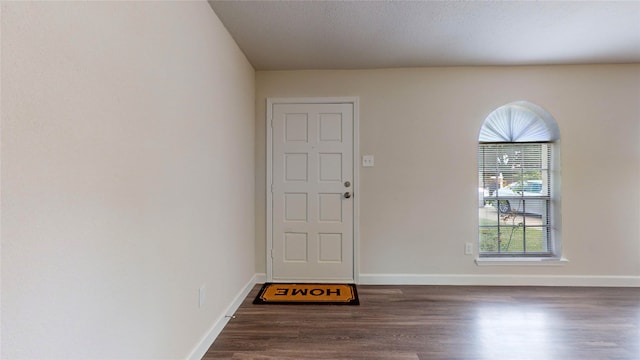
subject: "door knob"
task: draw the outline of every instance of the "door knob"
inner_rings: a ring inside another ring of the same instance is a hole
[[[348,199],[349,198],[352,196],[350,192],[345,192],[344,195],[344,197]]]

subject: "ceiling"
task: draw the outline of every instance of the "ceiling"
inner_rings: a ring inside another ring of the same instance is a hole
[[[640,63],[640,0],[622,2],[604,1],[555,1],[551,2],[491,1],[262,1],[222,1],[210,0],[210,4],[256,70],[333,69],[356,69],[437,66],[578,64],[605,63]]]

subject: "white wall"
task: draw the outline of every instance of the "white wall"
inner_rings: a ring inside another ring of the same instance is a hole
[[[640,65],[621,65],[521,67],[474,67],[328,71],[293,71],[257,72],[256,77],[256,194],[256,265],[259,272],[265,272],[265,207],[264,198],[265,170],[265,101],[267,97],[360,96],[360,152],[375,155],[375,167],[360,169],[360,272],[363,282],[455,283],[640,285]],[[486,116],[497,107],[516,100],[526,100],[542,106],[556,118],[561,131],[562,177],[562,235],[564,255],[570,262],[563,266],[501,266],[477,267],[472,256],[463,255],[464,242],[477,242],[477,142],[479,129]]]
[[[2,2],[1,53],[2,115],[2,359],[181,359],[191,354],[254,274],[254,71],[206,2]],[[206,285],[206,303],[198,308],[198,287]]]

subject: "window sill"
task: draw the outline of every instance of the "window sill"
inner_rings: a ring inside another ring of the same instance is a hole
[[[477,266],[563,266],[570,261],[564,257],[560,258],[528,258],[525,257],[521,258],[476,258],[475,262]]]

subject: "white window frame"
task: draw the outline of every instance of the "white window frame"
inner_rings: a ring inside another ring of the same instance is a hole
[[[511,253],[498,254],[494,253],[481,253],[480,244],[481,225],[479,214],[478,235],[478,255],[476,265],[562,265],[568,261],[562,254],[560,204],[560,142],[559,129],[555,120],[550,114],[537,105],[524,101],[520,101],[507,104],[495,110],[485,119],[479,135],[479,150],[484,143],[541,143],[550,144],[551,152],[548,167],[548,183],[549,189],[548,196],[539,198],[548,202],[547,224],[548,244],[548,251],[543,254]],[[483,179],[479,179],[482,187]],[[520,196],[513,199],[519,200]]]
[[[525,171],[534,171],[540,173],[541,179],[541,192],[539,196],[533,195],[525,196],[525,192],[514,187],[514,193],[507,187],[497,186],[490,195],[484,197],[483,202],[492,204],[482,207],[480,212],[489,213],[495,217],[485,219],[492,224],[483,224],[483,219],[479,219],[479,228],[480,236],[479,257],[553,257],[552,222],[550,215],[552,182],[550,174],[551,156],[553,152],[553,143],[537,142],[535,143],[480,143],[479,148],[479,169],[480,187],[484,187],[489,184],[493,185],[498,182],[503,185],[502,175],[494,159],[489,165],[484,160],[495,158],[495,154],[502,154],[500,148],[505,147],[504,152],[520,153],[521,157],[528,151],[533,152],[540,148],[540,157],[534,162],[539,163],[539,167],[522,166],[524,161],[518,162],[517,167],[510,169],[509,175],[519,178],[522,188],[532,180],[525,180]],[[497,237],[494,251],[483,251],[483,234],[495,234]],[[527,235],[536,231],[542,231],[540,241],[541,251],[533,251],[528,247],[533,246],[534,240],[527,239]],[[511,244],[515,246],[521,243],[522,252],[515,252],[508,249]],[[505,169],[518,160],[512,156],[511,163],[504,165]],[[540,215],[540,224],[536,221],[532,224],[527,222],[536,219]],[[536,206],[530,206],[528,212],[527,205],[535,202]],[[531,159],[530,155],[523,157]]]

